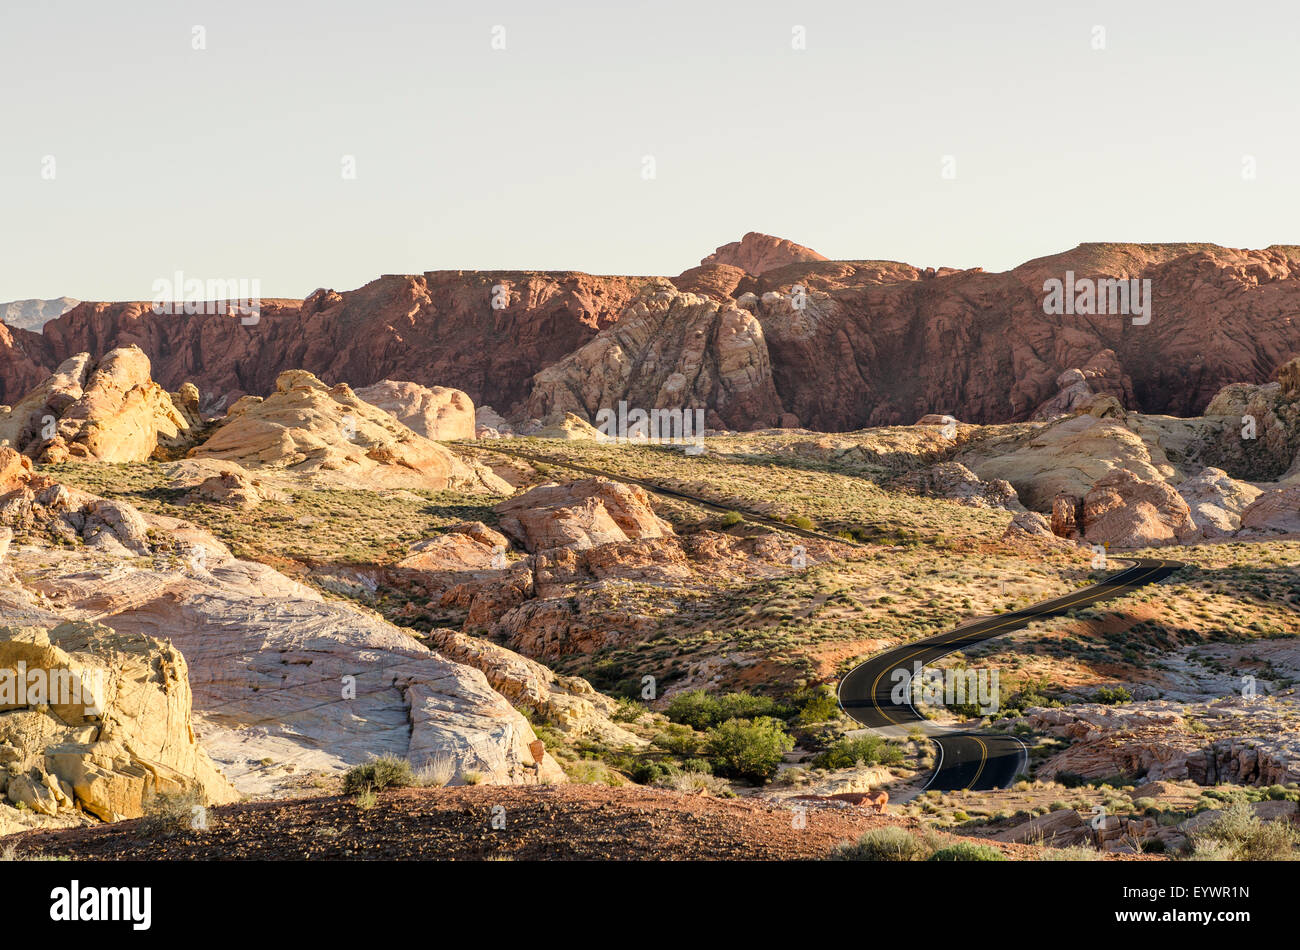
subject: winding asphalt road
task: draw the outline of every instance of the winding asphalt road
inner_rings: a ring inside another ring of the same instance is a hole
[[[929,734],[938,747],[938,763],[925,789],[948,790],[964,789],[985,790],[1009,787],[1027,767],[1029,753],[1021,740],[1009,735],[948,730],[925,719],[910,703],[910,678],[918,661],[923,666],[951,653],[1022,627],[1034,621],[1062,615],[1068,611],[1121,596],[1141,586],[1163,579],[1181,567],[1181,562],[1158,559],[1131,559],[1131,566],[1090,587],[1000,615],[974,620],[944,633],[898,647],[870,659],[853,669],[840,683],[838,694],[842,710],[862,725],[885,735],[906,735],[917,728]],[[897,703],[891,694],[905,677],[908,685],[899,691],[907,700]]]
[[[854,668],[841,681],[838,692],[839,704],[846,714],[864,726],[882,734],[904,736],[917,729],[930,736],[938,748],[937,767],[924,788],[987,790],[1009,787],[1028,766],[1028,749],[1018,737],[1001,734],[951,730],[928,721],[908,702],[896,703],[891,696],[897,681],[894,670],[913,671],[918,661],[922,667],[948,654],[1038,621],[1127,594],[1138,587],[1164,579],[1184,565],[1180,562],[1160,559],[1115,559],[1129,561],[1131,566],[1092,586],[1007,613],[971,621],[952,630],[887,651]],[[730,510],[705,499],[639,479],[523,451],[478,445],[474,447],[531,462],[539,462],[593,475],[636,484],[649,491],[718,512]],[[797,527],[756,513],[743,512],[746,519],[790,534],[856,546],[860,543]]]

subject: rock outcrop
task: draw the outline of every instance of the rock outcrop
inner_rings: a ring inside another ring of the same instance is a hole
[[[1228,383],[1263,384],[1300,351],[1300,252],[1289,246],[1244,251],[1205,244],[1087,244],[1001,273],[917,267],[890,261],[822,261],[801,252],[779,266],[760,255],[731,258],[683,273],[678,288],[751,313],[761,324],[775,395],[804,428],[835,431],[906,423],[940,406],[958,418],[977,424],[1025,420],[1059,394],[1058,378],[1078,368],[1095,394],[1113,396],[1132,411],[1194,416]],[[409,276],[386,276],[350,292],[320,290],[302,301],[263,300],[260,320],[251,327],[224,315],[175,318],[153,314],[148,303],[80,304],[36,333],[0,325],[0,402],[14,402],[72,355],[138,344],[153,361],[155,378],[169,390],[193,380],[208,399],[208,414],[246,394],[267,395],[280,371],[301,367],[328,381],[364,386],[385,378],[453,387],[513,418],[532,392],[534,375],[574,353],[617,319],[647,287],[662,287],[666,278],[599,277],[573,273],[443,271]],[[1068,269],[1080,277],[1150,279],[1157,306],[1150,323],[1139,326],[1123,315],[1044,314],[1044,280],[1062,279]],[[1275,471],[1245,472],[1225,458],[1203,460],[1241,478],[1276,479],[1296,456]],[[753,429],[772,417],[771,407],[760,400],[750,416],[732,415],[731,428]],[[789,299],[796,284],[807,289],[807,309],[762,302],[771,293]]]
[[[1166,701],[1150,701],[1119,706],[1082,705],[1051,709],[1033,708],[1017,721],[1034,730],[1073,740],[1068,748],[1047,759],[1036,774],[1046,780],[1065,772],[1092,780],[1120,774],[1153,780],[1189,780],[1205,786],[1224,782],[1248,785],[1283,785],[1300,779],[1300,741],[1296,737],[1296,713],[1292,705],[1230,697],[1191,707]],[[1193,730],[1186,724],[1197,719],[1205,729]]]
[[[356,390],[356,397],[390,413],[414,432],[431,440],[475,439],[475,407],[468,395],[459,390],[440,386],[428,387],[415,383],[390,380],[383,381]]]
[[[1089,543],[1106,545],[1110,548],[1135,548],[1190,541],[1198,536],[1197,526],[1192,519],[1188,505],[1175,489],[1162,481],[1146,481],[1123,469],[1117,469],[1100,478],[1084,497],[1082,508],[1084,537]]]
[[[1300,485],[1293,485],[1260,494],[1250,505],[1241,512],[1241,533],[1256,536],[1277,533],[1300,533]]]
[[[1082,410],[1077,415],[1034,427],[1016,427],[1012,431],[991,433],[959,452],[955,458],[983,480],[1002,479],[1014,486],[1024,506],[1042,512],[1050,511],[1053,501],[1060,493],[1082,498],[1098,480],[1116,470],[1127,470],[1146,482],[1177,479],[1179,474],[1155,439],[1131,428],[1124,419],[1097,415]],[[1110,404],[1098,404],[1093,407],[1104,413]]]
[[[425,642],[439,654],[451,660],[482,671],[493,688],[517,706],[523,706],[575,737],[589,739],[619,747],[644,748],[648,742],[613,722],[612,717],[617,710],[617,703],[596,691],[585,679],[558,675],[545,666],[482,638],[469,636],[449,629],[434,629],[426,635]]]
[[[196,422],[174,404],[172,397],[151,379],[149,358],[136,345],[113,350],[97,361],[82,352],[63,362],[55,373],[11,408],[0,408],[0,444],[7,444],[42,462],[59,462],[74,458],[121,463],[179,454],[191,440]]]
[[[701,266],[720,265],[737,268],[752,275],[761,275],[767,271],[790,264],[812,261],[826,261],[825,257],[812,250],[789,241],[757,232],[748,232],[740,241],[722,245],[701,261]]]
[[[673,533],[671,526],[654,514],[647,494],[643,488],[601,478],[590,478],[566,484],[548,484],[539,486],[495,506],[501,531],[530,553],[561,548],[583,550],[602,544],[668,536]]]
[[[1009,482],[998,478],[986,483],[959,462],[944,462],[930,468],[917,471],[898,480],[895,484],[927,495],[950,499],[973,507],[1002,508],[1014,512],[1022,512],[1026,509],[1020,503],[1015,490]]]
[[[191,695],[186,661],[170,643],[152,637],[126,636],[91,622],[71,622],[50,627],[0,627],[0,788],[11,803],[51,817],[70,809],[82,809],[105,821],[139,817],[155,794],[193,791],[202,802],[223,805],[239,797],[196,741],[191,722]],[[25,680],[20,693],[14,688],[20,675]]]
[[[748,311],[692,294],[661,291],[636,300],[613,326],[601,331],[589,344],[537,374],[522,414],[539,419],[566,411],[594,424],[602,409],[617,413],[620,401],[633,411],[706,409],[709,427],[758,428],[777,426],[785,412],[773,384],[762,324]]]
[[[0,620],[9,625],[53,630],[69,620],[102,623],[128,642],[168,641],[188,662],[195,728],[202,746],[242,793],[272,792],[301,769],[338,770],[378,754],[404,755],[418,766],[431,758],[452,760],[460,775],[477,771],[490,782],[559,781],[564,776],[552,760],[536,761],[529,747],[536,738],[528,724],[479,672],[436,655],[406,632],[367,612],[333,601],[263,565],[235,559],[219,540],[191,525],[75,491],[33,472],[28,458],[0,448],[0,521],[27,542],[10,550],[0,568]]]
[[[283,469],[316,475],[331,481],[368,487],[443,489],[453,487],[509,493],[509,486],[485,468],[467,463],[442,446],[411,431],[390,414],[358,398],[346,384],[327,387],[308,371],[286,371],[277,379],[275,392],[266,399],[247,395],[234,405],[211,437],[189,453],[192,458],[233,461],[250,470],[261,468]]]
[[[1179,485],[1178,492],[1187,504],[1193,521],[1199,530],[1200,536],[1209,539],[1232,535],[1242,527],[1242,513],[1262,494],[1262,490],[1248,483],[1233,479],[1220,469],[1208,467],[1195,477],[1187,479]]]

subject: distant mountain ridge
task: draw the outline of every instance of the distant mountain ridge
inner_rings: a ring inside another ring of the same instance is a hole
[[[60,316],[80,302],[74,298],[66,297],[60,297],[46,300],[32,299],[0,303],[0,321],[10,326],[39,333],[47,322]]]
[[[42,335],[0,326],[0,403],[16,401],[70,355],[136,344],[152,359],[155,378],[170,391],[194,381],[211,407],[248,393],[266,395],[283,369],[307,369],[325,381],[362,387],[386,378],[454,388],[514,419],[562,408],[589,415],[594,401],[653,401],[646,408],[704,408],[727,427],[799,426],[829,431],[911,422],[928,413],[949,413],[967,422],[1023,421],[1058,393],[1058,380],[1066,370],[1085,370],[1093,388],[1117,396],[1127,408],[1177,415],[1199,414],[1224,384],[1264,382],[1300,351],[1300,249],[1290,245],[1243,251],[1210,244],[1089,243],[1000,273],[916,266],[894,261],[835,261],[788,241],[752,232],[676,277],[597,276],[574,272],[446,271],[383,276],[353,291],[318,290],[303,300],[263,301],[261,320],[250,327],[226,316],[158,317],[146,302],[82,303],[46,325]],[[1152,319],[1141,327],[1122,314],[1044,313],[1044,282],[1074,274],[1151,281]]]

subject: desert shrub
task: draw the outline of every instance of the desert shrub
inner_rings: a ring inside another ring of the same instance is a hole
[[[731,527],[736,525],[744,521],[743,516],[738,512],[733,510],[727,512],[722,516],[721,523],[724,528]]]
[[[618,787],[626,784],[624,778],[603,763],[592,759],[579,759],[565,765],[564,770],[570,781],[576,784],[602,784],[614,787]]]
[[[827,685],[801,689],[791,698],[793,706],[798,710],[798,720],[800,724],[807,724],[825,722],[837,717],[839,713],[839,705],[835,691]]]
[[[647,712],[645,705],[637,700],[624,697],[617,700],[617,707],[611,718],[617,722],[634,722]]]
[[[1006,857],[996,848],[986,845],[962,841],[936,850],[927,860],[932,861],[1006,861]]]
[[[707,773],[683,771],[663,778],[655,783],[658,787],[668,788],[681,792],[691,792],[702,791],[706,793],[727,797],[735,796],[729,785],[725,780]]]
[[[455,763],[453,758],[449,756],[438,756],[427,760],[413,775],[413,784],[419,787],[444,787],[455,777]]]
[[[1023,711],[1031,707],[1057,707],[1062,706],[1060,702],[1049,697],[1045,691],[1050,688],[1050,681],[1045,677],[1038,679],[1028,679],[1022,684],[1021,688],[1002,704],[1002,716],[1010,716]]]
[[[793,710],[778,703],[769,697],[755,695],[745,692],[736,692],[717,697],[702,690],[693,690],[677,694],[670,702],[665,712],[672,722],[690,726],[695,729],[704,730],[731,719],[752,719],[758,717],[786,718],[793,715]]]
[[[742,779],[759,784],[775,774],[785,753],[793,749],[794,741],[785,731],[781,723],[770,717],[761,717],[754,719],[731,719],[709,730],[706,743],[715,774]]]
[[[904,757],[902,749],[875,735],[865,735],[860,737],[846,737],[838,740],[812,760],[814,767],[829,769],[851,768],[860,765],[895,765],[901,763]]]
[[[678,693],[667,706],[665,713],[672,722],[689,726],[695,729],[704,730],[715,724],[718,720],[720,705],[718,698],[700,689]]]
[[[657,761],[644,761],[637,764],[629,773],[633,782],[643,785],[651,785],[679,773],[668,763]]]
[[[843,842],[832,851],[831,858],[835,860],[880,861],[924,861],[931,851],[921,840],[904,829],[896,826],[888,826],[867,831],[855,842]]]
[[[157,793],[144,804],[144,813],[137,828],[137,833],[146,836],[157,836],[168,837],[198,829],[196,822],[200,815],[199,811],[207,802],[201,790],[185,790],[187,791]]]
[[[20,852],[15,844],[6,844],[0,848],[0,862],[66,861],[70,859],[65,856],[59,856],[45,855],[38,852]]]
[[[746,692],[727,693],[719,700],[719,714],[715,724],[726,720],[762,717],[787,718],[794,714],[794,710],[780,704],[769,697],[752,695]]]
[[[652,740],[654,745],[660,748],[679,756],[690,756],[699,752],[699,736],[693,728],[680,724],[671,724],[656,734]]]
[[[788,523],[798,528],[805,530],[814,530],[816,526],[814,522],[809,518],[805,516],[795,516],[788,519]]]
[[[1095,702],[1110,705],[1116,705],[1131,702],[1133,697],[1128,690],[1120,685],[1115,687],[1101,687],[1094,693],[1093,698]]]
[[[1075,845],[1060,848],[1044,847],[1034,860],[1041,861],[1092,861],[1101,860],[1102,856],[1101,852],[1094,848],[1086,845]]]
[[[390,787],[409,787],[416,784],[416,779],[407,760],[393,756],[382,756],[356,766],[346,772],[343,779],[343,790],[345,794],[355,794],[365,791],[373,792]]]
[[[1297,859],[1296,849],[1300,842],[1300,833],[1287,821],[1263,822],[1246,803],[1236,803],[1224,809],[1217,818],[1192,835],[1192,859],[1198,860],[1264,861]]]

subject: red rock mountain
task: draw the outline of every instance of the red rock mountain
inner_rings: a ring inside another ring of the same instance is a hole
[[[827,260],[822,255],[810,249],[779,238],[756,232],[748,232],[740,241],[721,246],[700,262],[702,266],[717,264],[737,267],[750,274],[758,276],[777,267],[792,263]]]
[[[446,271],[380,278],[354,291],[317,291],[304,300],[264,300],[261,321],[250,327],[226,316],[158,317],[143,303],[82,303],[37,333],[0,326],[0,403],[14,403],[70,355],[138,344],[152,360],[155,379],[170,391],[193,380],[210,406],[245,393],[266,394],[286,368],[306,368],[326,382],[364,386],[386,378],[453,387],[505,414],[590,401],[563,395],[597,392],[582,375],[601,352],[599,398],[642,395],[636,380],[651,374],[655,400],[681,397],[683,406],[707,402],[729,426],[743,428],[780,422],[830,430],[914,421],[925,413],[944,412],[975,423],[1025,419],[1056,394],[1064,371],[1082,369],[1092,389],[1117,395],[1129,408],[1183,415],[1198,413],[1226,382],[1263,382],[1300,350],[1300,247],[1234,250],[1207,244],[1089,244],[1000,273],[915,267],[897,262],[805,259],[782,263],[741,253],[745,246],[804,248],[749,235],[676,278],[600,277],[576,273]],[[1136,326],[1128,315],[1045,314],[1043,282],[1085,276],[1151,280],[1152,318]],[[625,319],[646,320],[632,304],[673,288],[717,301],[722,311],[673,311],[652,333],[599,333]],[[747,326],[740,316],[717,322],[732,306],[754,317],[741,336],[721,328]],[[552,366],[542,384],[532,377]]]

